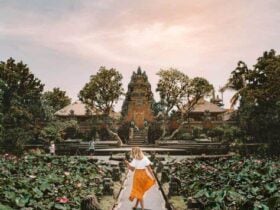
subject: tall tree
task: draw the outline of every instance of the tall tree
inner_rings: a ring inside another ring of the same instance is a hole
[[[184,119],[188,118],[189,114],[195,105],[197,104],[198,100],[207,95],[212,91],[213,87],[206,79],[198,77],[191,79],[186,75],[182,72],[176,69],[171,68],[166,70],[160,70],[157,74],[160,78],[157,87],[156,91],[158,91],[160,95],[161,112],[157,115],[160,116],[162,121],[162,135],[159,139],[170,139],[188,122]],[[181,113],[180,120],[179,119],[180,125],[170,136],[166,137],[166,133],[168,120],[172,111],[177,111]]]
[[[264,53],[257,61],[253,68],[248,70],[248,72],[246,79],[246,86],[241,94],[240,106],[238,112],[239,123],[242,129],[245,130],[249,138],[259,142],[263,142],[265,141],[270,144],[272,151],[279,153],[279,148],[280,142],[279,138],[280,134],[280,93],[279,89],[280,79],[280,55],[276,55],[276,51],[272,50]]]
[[[66,95],[66,91],[63,91],[58,88],[55,88],[51,91],[44,92],[41,98],[41,101],[44,113],[45,118],[44,120],[48,122],[51,122],[56,119],[55,118],[54,113],[59,110],[68,105],[71,103],[71,99]]]
[[[246,87],[247,86],[247,82],[250,71],[247,66],[243,61],[239,61],[235,70],[233,71],[232,72],[230,77],[228,80],[228,82],[219,90],[222,92],[229,89],[230,90],[236,91],[236,92],[232,97],[230,101],[232,110],[241,97],[242,93]]]
[[[43,118],[42,113],[41,98],[44,85],[32,74],[26,64],[23,64],[23,62],[15,63],[14,59],[10,58],[5,62],[0,62],[0,78],[3,82],[2,87],[4,87],[2,90],[2,102],[1,104],[3,112],[3,126],[4,132],[3,137],[6,145],[21,146],[25,142],[29,140],[33,140],[38,133],[37,126],[39,120]]]
[[[53,88],[53,90],[52,91],[48,91],[43,94],[43,99],[52,107],[54,111],[57,111],[70,104],[71,102],[71,98],[66,95],[66,91],[60,90],[60,88]]]
[[[113,131],[112,126],[115,123],[111,123],[114,119],[111,118],[110,115],[113,111],[114,106],[119,99],[121,95],[125,93],[122,87],[122,76],[116,69],[110,68],[112,69],[107,69],[104,67],[100,67],[99,71],[94,75],[92,75],[89,82],[85,84],[85,85],[79,94],[79,99],[90,107],[96,109],[103,114],[103,121],[105,124],[107,130],[111,135],[115,137],[120,145],[122,144],[122,141],[118,135],[117,132]]]
[[[4,81],[0,79],[0,146],[2,141],[3,141],[3,120],[2,122],[3,116],[3,96],[5,87],[4,85]]]

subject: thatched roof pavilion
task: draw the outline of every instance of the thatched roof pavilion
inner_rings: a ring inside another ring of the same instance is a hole
[[[87,115],[98,115],[98,111],[91,108],[90,108],[80,101],[76,101],[73,103],[68,105],[61,109],[56,112],[55,111],[55,116],[61,117],[74,116],[79,117],[83,117]]]
[[[195,113],[204,113],[205,111],[209,111],[210,113],[214,113],[218,114],[225,113],[227,110],[223,108],[222,108],[217,105],[206,100],[202,98],[203,99],[200,99],[194,107],[192,111],[190,112]]]

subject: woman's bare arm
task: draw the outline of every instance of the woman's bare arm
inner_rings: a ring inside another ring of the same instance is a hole
[[[125,160],[125,164],[126,164],[129,170],[134,171],[135,169],[135,168],[131,166],[127,160]]]
[[[154,174],[150,165],[149,165],[147,166],[146,166],[149,172],[154,179],[156,179]]]

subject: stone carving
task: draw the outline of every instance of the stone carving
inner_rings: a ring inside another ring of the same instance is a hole
[[[172,177],[170,182],[169,185],[169,196],[173,196],[180,195],[181,187],[181,183],[180,179],[176,177]]]
[[[169,168],[165,166],[162,171],[161,176],[161,183],[165,183],[170,181],[170,177],[169,176],[170,172]]]
[[[130,154],[131,153],[127,152],[125,154],[125,159],[129,161],[131,160]]]
[[[82,199],[81,204],[81,208],[79,209],[84,210],[101,210],[100,204],[99,204],[97,199],[95,195],[91,195],[89,196],[85,197],[87,198]]]
[[[120,181],[121,177],[120,169],[117,167],[113,167],[112,173],[112,177],[113,181]]]
[[[187,202],[188,208],[189,209],[203,209],[203,205],[195,199],[193,197],[189,197]]]
[[[113,195],[113,187],[112,189],[113,185],[113,182],[111,178],[104,178],[103,181],[103,189],[102,191],[103,195]]]
[[[163,169],[164,166],[162,162],[160,160],[157,166],[156,173],[161,173]]]
[[[120,161],[119,163],[119,167],[121,172],[125,172],[126,168],[126,166],[124,162],[125,161]]]
[[[153,163],[155,161],[156,157],[156,152],[154,151],[152,152],[151,153],[150,159]]]

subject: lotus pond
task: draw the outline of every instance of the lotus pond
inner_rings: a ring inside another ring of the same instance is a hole
[[[102,178],[106,176],[107,173],[109,173],[105,166],[99,167],[95,160],[85,157],[72,157],[32,156],[26,156],[19,158],[12,156],[6,155],[1,157],[0,162],[0,209],[23,209],[27,210],[36,209],[79,209],[81,199],[89,195],[95,194],[99,198],[102,193]]]
[[[279,158],[267,158],[263,159],[254,157],[232,157],[230,158],[224,158],[204,160],[195,160],[185,159],[177,164],[173,164],[172,176],[178,177],[181,181],[181,195],[184,196],[186,203],[189,197],[191,197],[200,205],[202,209],[257,209],[273,209],[271,210],[280,209],[280,163]]]

